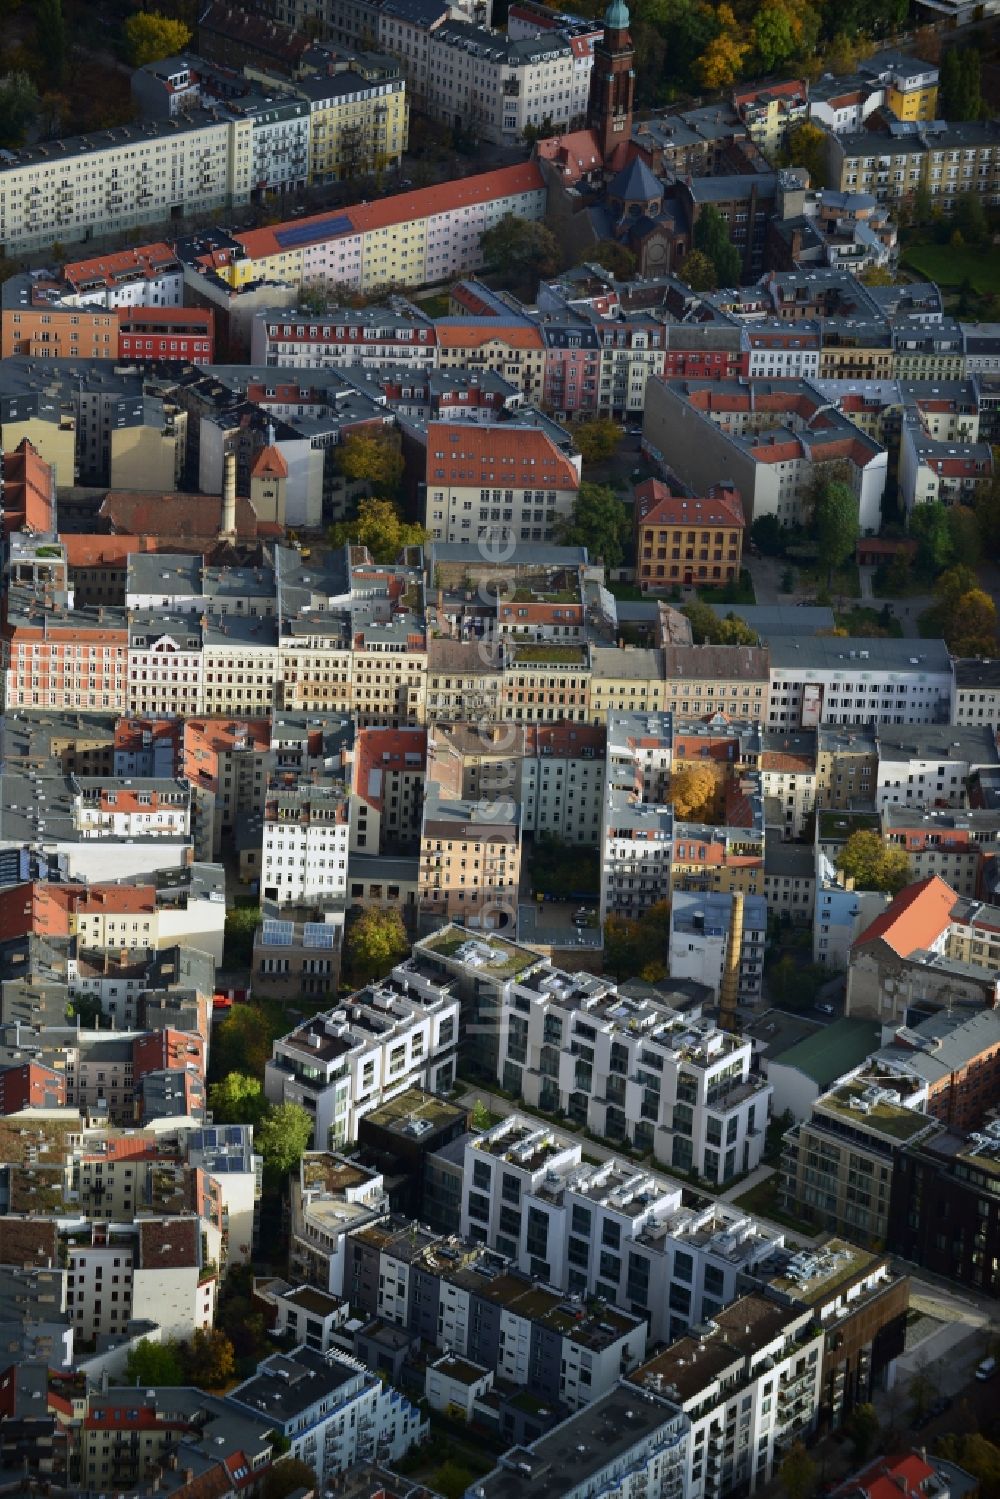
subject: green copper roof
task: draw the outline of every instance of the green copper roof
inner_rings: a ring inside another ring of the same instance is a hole
[[[626,30],[630,22],[630,16],[628,8],[623,0],[611,0],[604,17],[605,27],[611,29]]]

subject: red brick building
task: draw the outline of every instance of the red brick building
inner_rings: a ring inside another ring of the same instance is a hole
[[[146,362],[169,360],[202,364],[211,363],[214,357],[214,315],[210,309],[179,307],[137,307],[119,310],[119,358]]]

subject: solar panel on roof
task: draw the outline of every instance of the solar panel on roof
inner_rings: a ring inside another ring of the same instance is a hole
[[[352,232],[355,226],[347,215],[337,216],[311,223],[296,224],[289,227],[275,230],[275,237],[279,245],[285,249]]]

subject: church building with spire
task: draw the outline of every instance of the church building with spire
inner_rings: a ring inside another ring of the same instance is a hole
[[[617,148],[627,146],[631,135],[635,96],[634,46],[629,32],[630,16],[624,0],[612,0],[605,13],[603,39],[595,45],[588,113],[588,126],[595,134],[605,170],[624,165],[624,153]]]

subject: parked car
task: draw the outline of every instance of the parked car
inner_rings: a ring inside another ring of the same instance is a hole
[[[833,1016],[835,1012],[834,1006],[827,1002],[818,1002],[815,1006],[816,1011],[829,1016]]]
[[[995,1357],[988,1357],[980,1362],[976,1370],[975,1377],[978,1381],[986,1381],[992,1379],[997,1371],[997,1361]]]

